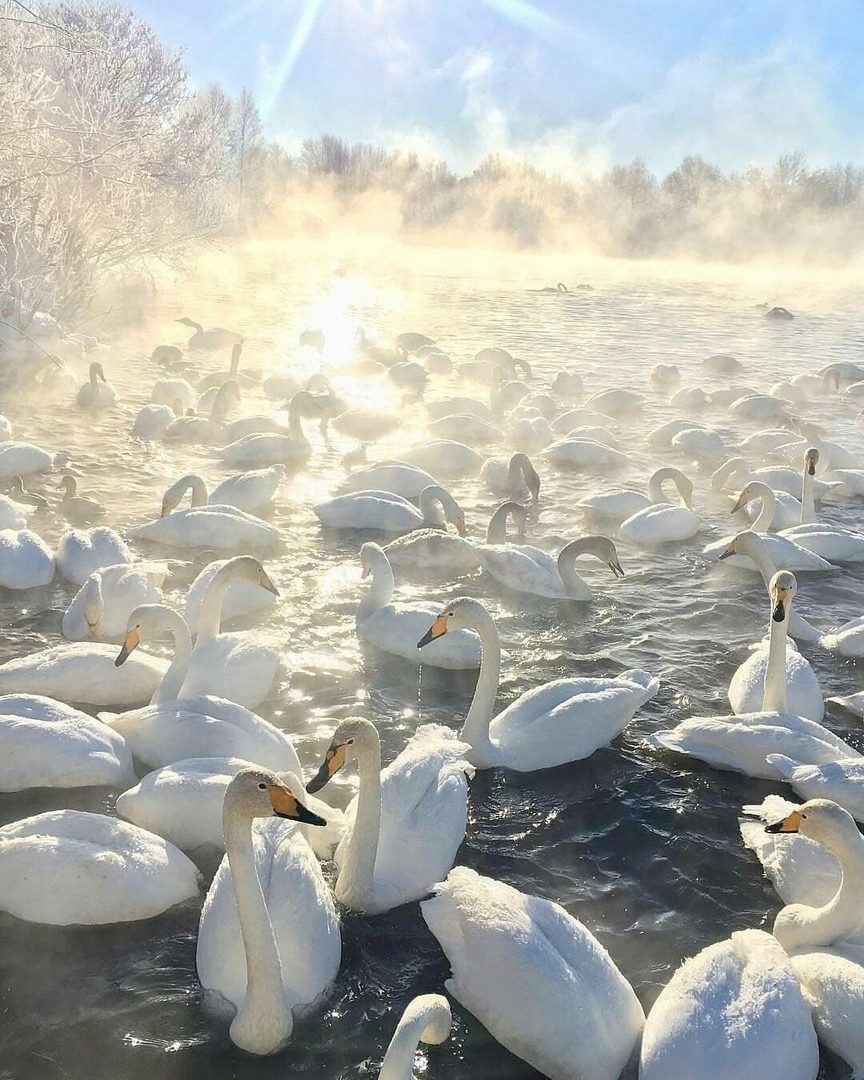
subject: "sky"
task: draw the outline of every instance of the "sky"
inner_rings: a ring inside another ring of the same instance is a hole
[[[802,150],[813,164],[864,159],[864,78],[864,2],[857,0],[443,0],[129,0],[166,43],[183,50],[192,79],[200,86],[216,80],[234,95],[247,85],[257,98],[267,134],[295,152],[303,139],[329,132],[352,142],[370,142],[446,160],[456,169],[470,169],[489,152],[520,156],[549,171],[597,170],[640,157],[658,174],[670,170],[687,154],[700,154],[730,170],[769,163],[782,153]]]

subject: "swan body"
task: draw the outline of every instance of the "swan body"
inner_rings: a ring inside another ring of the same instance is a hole
[[[789,407],[792,403],[769,395],[755,394],[738,398],[728,406],[728,412],[736,418],[752,420],[760,422],[767,421],[791,421],[792,415],[789,411]]]
[[[322,827],[326,822],[299,802],[300,782],[287,786],[274,774],[256,767],[237,773],[226,788],[223,807],[223,825],[226,853],[210,887],[202,909],[197,942],[196,966],[203,987],[234,1007],[235,1014],[229,1029],[232,1042],[254,1055],[274,1053],[291,1035],[295,1019],[322,999],[336,978],[342,958],[339,924],[333,902],[313,852],[291,820]],[[290,821],[275,820],[273,814]]]
[[[529,495],[534,502],[538,502],[540,489],[540,479],[529,458],[523,453],[515,453],[508,460],[498,459],[487,459],[480,470],[480,482],[490,491],[495,494],[505,495],[511,498],[519,498]]]
[[[459,396],[434,401],[428,404],[427,411],[430,418],[434,420],[446,416],[458,414],[470,414],[487,421],[492,421],[492,413],[490,407],[483,402],[471,397]]]
[[[587,438],[566,438],[547,447],[542,456],[555,466],[573,468],[579,471],[591,473],[601,473],[610,468],[622,468],[627,465],[628,459],[625,454],[596,440]]]
[[[623,388],[614,388],[598,392],[590,396],[585,402],[585,407],[595,410],[605,415],[613,417],[619,416],[641,408],[645,402],[644,396],[638,392]]]
[[[808,661],[791,645],[787,642],[785,665],[785,673],[789,709],[792,713],[820,723],[825,713],[821,689],[816,675]],[[764,694],[764,687],[769,660],[769,643],[763,642],[756,646],[744,662],[737,668],[730,682],[728,695],[733,714],[754,713],[760,709]]]
[[[683,541],[690,538],[707,527],[699,515],[690,509],[692,494],[692,482],[677,469],[665,467],[656,471],[650,479],[648,488],[652,503],[623,521],[619,527],[619,533],[622,538],[638,544],[654,544]],[[677,506],[664,502],[663,485],[667,479],[672,479],[681,496],[683,505]]]
[[[381,410],[358,408],[350,408],[343,412],[332,421],[333,428],[344,436],[362,441],[374,442],[389,434],[401,425],[401,418]]]
[[[806,800],[819,798],[832,800],[844,808],[859,822],[864,822],[864,759],[858,758],[834,761],[820,765],[803,764],[781,754],[771,754],[767,759],[772,768],[788,781],[797,795]]]
[[[415,576],[439,578],[446,575],[459,576],[481,568],[481,559],[476,548],[470,541],[439,529],[418,529],[397,538],[386,545],[383,549],[392,567]]]
[[[744,371],[744,367],[736,357],[728,354],[715,354],[703,360],[702,363],[706,370],[715,375],[726,375],[739,374]]]
[[[702,387],[682,387],[675,392],[670,399],[670,405],[677,410],[686,410],[704,407],[708,402],[708,396]]]
[[[10,530],[16,532],[26,529],[28,520],[32,509],[4,495],[0,495],[0,531]]]
[[[77,394],[77,402],[79,406],[95,409],[112,407],[116,403],[117,395],[113,386],[106,381],[102,366],[98,361],[90,364],[89,375],[89,380],[80,387]]]
[[[577,509],[613,524],[617,524],[653,504],[651,498],[641,492],[628,489],[619,488],[597,493],[579,500],[576,504]]]
[[[783,491],[799,500],[803,497],[803,485],[801,471],[788,466],[769,466],[751,470],[743,458],[732,458],[721,466],[712,474],[711,485],[714,490],[725,490],[731,485],[730,490],[739,490],[741,486],[756,481],[768,487],[774,492]],[[837,482],[814,479],[812,488],[815,500],[820,500],[833,491],[843,486]]]
[[[746,930],[733,933],[730,938],[707,947],[677,970],[656,1001],[646,1020],[640,1056],[639,1080],[732,1080],[815,1080],[819,1066],[819,1051],[808,1009],[788,957],[774,938],[762,930]]]
[[[864,535],[842,527],[826,523],[815,522],[784,529],[782,533],[783,537],[803,548],[827,560],[837,563],[858,563],[864,561]]]
[[[680,433],[689,430],[697,429],[701,426],[698,422],[687,419],[680,419],[676,418],[666,422],[653,429],[648,434],[645,438],[645,445],[654,448],[671,448],[673,438]]]
[[[79,524],[89,524],[104,517],[106,513],[105,509],[97,500],[87,495],[77,493],[77,482],[74,476],[67,474],[62,479],[62,486],[64,493],[59,505],[60,512],[69,520]]]
[[[404,532],[419,528],[445,528],[447,520],[456,525],[460,532],[464,532],[464,515],[456,502],[447,490],[436,485],[421,491],[419,510],[405,499],[386,491],[360,491],[342,495],[312,507],[314,513],[324,525],[337,528],[369,529],[388,532]]]
[[[0,908],[25,921],[55,925],[97,925],[151,918],[176,905],[198,895],[198,871],[188,857],[163,839],[126,822],[103,815],[63,809],[40,814],[0,827]]]
[[[255,767],[253,763],[240,758],[203,757],[180,760],[152,771],[117,797],[116,812],[125,819],[164,838],[182,850],[191,851],[203,847],[224,848],[222,814],[225,792],[232,778],[241,770]],[[345,829],[345,818],[343,812],[309,795],[304,801],[309,811],[327,817],[326,828],[300,824],[298,828],[320,859],[330,859]],[[287,768],[282,776],[286,780],[297,773]]]
[[[436,440],[403,452],[402,460],[425,470],[433,470],[442,481],[474,476],[480,471],[485,458],[477,451],[461,442],[450,440]]]
[[[416,643],[428,627],[437,610],[434,604],[393,605],[392,600],[395,584],[391,566],[384,550],[375,544],[367,543],[360,549],[364,577],[371,575],[372,581],[368,591],[359,604],[356,616],[356,630],[359,639],[378,649],[398,656],[414,664],[428,663],[433,666],[454,669],[476,668],[480,662],[480,646],[476,636],[468,633],[460,633],[422,656],[417,650]]]
[[[418,1043],[437,1045],[446,1041],[450,1034],[452,1019],[449,1002],[441,994],[427,994],[416,997],[409,1003],[400,1019],[383,1059],[378,1080],[415,1080],[413,1069]]]
[[[853,1080],[859,1080],[864,1074],[864,946],[850,944],[840,944],[834,947],[799,950],[791,956],[791,963],[807,1002],[811,1009],[814,1026],[821,1042],[851,1066]]]
[[[53,553],[38,535],[26,529],[16,531],[5,529],[0,531],[0,587],[7,589],[20,590],[36,587],[48,584],[53,580],[55,571],[55,561]]]
[[[822,636],[819,640],[823,647],[844,657],[856,659],[864,656],[864,617],[859,617],[849,621],[830,633]]]
[[[130,613],[141,604],[158,603],[162,598],[161,585],[164,581],[165,571],[157,565],[152,569],[125,564],[106,567],[91,574],[78,591],[62,617],[61,632],[67,641],[99,640],[104,641],[122,640]]]
[[[6,478],[18,476],[27,476],[35,473],[46,472],[50,470],[54,463],[54,456],[39,447],[29,443],[16,441],[5,441],[0,444],[0,478]]]
[[[468,759],[476,768],[504,767],[523,772],[552,767],[587,757],[619,735],[640,706],[657,694],[660,681],[641,670],[629,670],[611,678],[580,678],[558,679],[529,690],[492,718],[500,672],[500,643],[495,623],[481,602],[462,597],[446,606],[417,644],[421,648],[456,630],[473,629],[479,634],[482,651],[481,672],[460,737],[472,747]]]
[[[256,582],[237,580],[232,581],[223,601],[221,616],[223,622],[234,620],[270,610],[276,602],[276,595]],[[186,600],[185,619],[190,631],[193,635],[197,632],[198,622],[203,602],[210,584],[217,573],[227,564],[228,560],[217,560],[207,565],[197,576],[190,587]]]
[[[714,463],[721,461],[727,457],[727,449],[723,440],[716,432],[702,428],[686,428],[672,437],[671,444],[673,449],[686,456],[688,460],[700,463]]]
[[[286,474],[285,465],[278,464],[270,467],[246,472],[242,474],[229,477],[213,488],[209,496],[209,503],[224,506],[232,506],[246,513],[254,515],[261,511],[272,509],[274,497]]]
[[[587,928],[555,902],[521,892],[460,865],[435,887],[433,898],[420,903],[423,917],[448,959],[452,974],[445,985],[452,996],[471,1012],[503,1046],[551,1080],[617,1080],[629,1058],[643,1026],[644,1014],[635,994],[609,955]]]
[[[649,375],[649,383],[652,387],[663,388],[668,388],[678,385],[681,380],[681,375],[680,370],[676,364],[657,364],[652,370]]]
[[[72,642],[45,649],[0,664],[0,693],[39,695],[59,700],[102,707],[138,705],[150,699],[168,668],[166,661],[151,655],[139,653],[131,664],[119,671],[115,667],[116,647],[101,643]]]
[[[556,558],[531,545],[484,545],[478,548],[483,569],[499,583],[516,591],[546,597],[551,599],[588,601],[594,596],[591,588],[575,570],[575,560],[581,555],[593,555],[608,566],[616,577],[623,575],[614,544],[606,537],[582,537],[565,546]]]
[[[245,436],[221,448],[218,453],[222,460],[232,467],[254,469],[266,467],[278,464],[293,465],[304,462],[310,456],[311,448],[306,439],[300,440],[289,435],[269,433],[253,433]]]
[[[239,334],[221,327],[217,327],[205,330],[203,326],[187,317],[176,320],[191,328],[195,331],[188,341],[188,347],[197,350],[220,350],[240,344],[242,345],[243,339]]]
[[[776,531],[785,530],[791,528],[800,521],[801,511],[801,504],[799,500],[783,491],[778,491],[773,493],[775,499],[771,524],[767,527]],[[747,502],[742,510],[754,526],[759,520],[765,504],[761,497]]]
[[[583,395],[583,381],[579,372],[572,369],[562,369],[557,372],[552,382],[551,387],[553,394],[566,398],[575,398]]]
[[[349,758],[357,759],[360,790],[346,811],[347,827],[334,856],[339,872],[334,891],[337,899],[346,906],[373,915],[422,898],[449,872],[466,831],[467,817],[468,776],[474,773],[464,756],[468,748],[450,729],[440,725],[421,725],[395,760],[382,771],[379,736],[373,724],[359,717],[342,721],[332,737],[323,765],[306,789],[314,793],[324,786]]]
[[[46,697],[26,694],[0,695],[0,792],[13,792],[36,787],[122,786],[134,778],[130,753],[123,738],[84,713]]]
[[[504,441],[504,436],[501,430],[479,417],[471,414],[463,413],[443,417],[431,422],[428,426],[429,434],[438,439],[466,439],[470,445],[480,445]]]
[[[256,549],[271,548],[280,541],[280,533],[276,528],[256,517],[232,506],[208,506],[177,511],[140,526],[129,529],[127,535],[132,539],[143,539],[169,547],[199,547],[222,551],[234,551],[248,547]]]
[[[196,404],[197,395],[195,390],[188,381],[182,378],[161,379],[155,383],[151,392],[151,402],[157,405],[168,406],[173,406],[175,402],[180,402],[182,412]]]
[[[424,470],[414,466],[394,461],[366,467],[350,474],[339,487],[339,494],[377,490],[391,493],[405,499],[417,499],[425,488],[438,486],[437,480]]]
[[[107,527],[101,526],[90,530],[70,530],[63,534],[58,543],[56,558],[57,570],[66,580],[78,586],[82,586],[93,573],[104,568],[133,562],[133,554],[118,533]]]

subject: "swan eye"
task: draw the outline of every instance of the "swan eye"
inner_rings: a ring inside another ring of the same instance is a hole
[[[267,786],[265,782],[260,782],[258,785],[259,789],[263,791],[266,790]]]
[[[349,738],[347,741],[347,745],[352,745],[354,744],[354,740],[353,738]]]

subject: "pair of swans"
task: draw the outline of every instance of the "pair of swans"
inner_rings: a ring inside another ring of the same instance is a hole
[[[182,477],[164,493],[160,518],[129,530],[128,534],[131,539],[142,539],[170,547],[205,547],[220,551],[233,550],[249,546],[255,548],[271,548],[281,540],[278,529],[233,504],[215,502],[225,487],[228,498],[244,497],[253,502],[275,490],[282,477],[277,468],[261,470],[246,485],[246,477],[231,478],[217,487],[208,499],[206,486],[201,478],[193,474]],[[191,507],[176,511],[187,490],[191,490]]]
[[[504,767],[524,772],[553,767],[585,758],[617,736],[643,704],[656,695],[660,682],[642,670],[627,670],[612,678],[563,678],[532,688],[493,718],[500,674],[500,640],[494,620],[482,603],[470,598],[460,598],[447,605],[417,643],[421,650],[457,631],[473,630],[479,635],[482,652],[480,673],[472,701],[459,737],[471,747],[467,757],[476,768]]]
[[[861,758],[860,754],[822,725],[789,710],[786,674],[786,653],[789,618],[797,586],[793,573],[780,570],[770,582],[770,618],[769,641],[764,679],[764,693],[761,710],[730,716],[696,717],[683,721],[675,728],[656,732],[647,739],[651,745],[698,758],[717,768],[738,771],[758,778],[777,779],[777,771],[766,759],[769,754],[781,754],[805,764],[825,764],[845,758]]]
[[[464,512],[446,488],[434,485],[422,489],[419,499],[420,510],[406,499],[386,491],[360,491],[342,495],[314,506],[313,511],[320,521],[328,527],[378,530],[388,532],[402,532],[422,528],[445,529],[448,523],[453,524],[462,536],[465,531]]]
[[[234,379],[225,382],[216,393],[209,409],[209,416],[191,415],[182,415],[170,422],[163,430],[161,436],[164,441],[189,445],[217,445],[225,441],[225,425],[228,414],[239,405],[241,400],[239,385]]]
[[[79,406],[95,409],[112,407],[116,403],[117,397],[115,389],[106,379],[101,363],[93,361],[89,368],[89,379],[79,389],[77,393],[77,402]]]
[[[819,450],[810,447],[805,455],[802,485],[802,508],[800,524],[783,531],[783,535],[804,548],[825,559],[840,563],[855,563],[864,561],[864,535],[840,526],[817,521],[813,487],[816,468],[819,460]]]
[[[649,478],[647,495],[638,491],[620,488],[599,492],[582,499],[575,505],[585,514],[619,526],[620,536],[637,543],[658,543],[687,539],[705,527],[700,517],[691,510],[693,485],[687,476],[675,467],[660,467]],[[675,506],[665,501],[664,486],[668,482],[672,482],[680,495],[682,506]]]
[[[306,462],[311,455],[312,447],[303,430],[302,421],[303,416],[316,416],[315,399],[309,391],[303,390],[294,395],[288,406],[289,423],[286,431],[254,431],[241,435],[218,451],[218,456],[228,465],[245,470],[258,469],[280,464],[296,467]]]

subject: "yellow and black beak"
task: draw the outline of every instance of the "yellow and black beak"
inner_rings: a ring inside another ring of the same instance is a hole
[[[721,561],[736,554],[736,552],[734,541],[720,553],[719,558]]]
[[[617,558],[612,558],[608,564],[613,574],[617,578],[622,578],[626,576]]]
[[[743,509],[747,504],[749,500],[747,496],[746,491],[742,491],[730,512],[731,516]]]
[[[816,470],[816,462],[813,457],[809,457],[807,461],[808,473],[811,477],[815,476]]]
[[[437,616],[430,628],[417,643],[417,648],[419,649],[447,633],[447,618],[445,614]]]
[[[785,589],[781,590],[777,589],[774,595],[774,605],[772,613],[772,618],[774,622],[783,622],[786,616],[789,590]]]
[[[787,817],[779,821],[766,826],[765,831],[769,833],[797,833],[799,830],[801,818],[800,810],[795,809]]]
[[[315,826],[326,826],[326,820],[306,808],[286,787],[271,785],[268,789],[272,808],[275,816]]]
[[[258,584],[267,591],[278,597],[280,594],[277,588],[267,573],[262,569],[260,572]]]
[[[324,762],[318,772],[306,785],[307,792],[313,794],[323,788],[336,773],[344,766],[346,758],[346,743],[339,746],[332,746],[327,750]]]
[[[140,642],[140,635],[136,629],[132,629],[127,632],[120,652],[114,662],[116,667],[121,666],[128,658]]]

